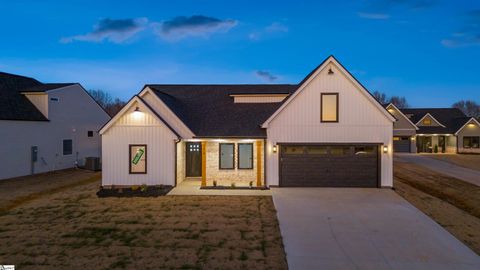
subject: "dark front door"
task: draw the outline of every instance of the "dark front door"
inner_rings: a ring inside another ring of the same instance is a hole
[[[379,178],[379,161],[378,152],[379,150],[377,145],[282,145],[280,155],[280,186],[289,187],[377,187]]]
[[[201,170],[202,162],[201,143],[199,142],[187,142],[186,145],[186,176],[189,177],[201,177],[202,172]]]

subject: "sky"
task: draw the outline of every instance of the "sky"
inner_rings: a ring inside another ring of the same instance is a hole
[[[32,77],[44,82],[79,82],[87,89],[101,89],[109,92],[112,96],[127,100],[146,84],[217,84],[298,83],[329,55],[334,55],[370,92],[379,91],[389,95],[405,96],[411,107],[449,107],[458,100],[469,99],[480,103],[480,0],[385,0],[325,1],[171,1],[0,1],[0,71]]]

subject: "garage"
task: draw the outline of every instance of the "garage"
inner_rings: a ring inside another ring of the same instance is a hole
[[[393,142],[394,152],[407,152],[407,153],[411,152],[410,146],[411,148],[410,139],[410,138],[406,136],[401,137],[397,136],[395,137],[393,137]]]
[[[280,186],[287,187],[379,187],[379,146],[375,144],[335,145],[319,145],[289,144],[287,145],[280,145],[280,158],[279,162],[280,176]]]

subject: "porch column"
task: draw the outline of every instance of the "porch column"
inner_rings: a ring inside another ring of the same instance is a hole
[[[256,144],[256,148],[257,166],[257,187],[263,186],[262,185],[261,179],[262,171],[262,160],[263,158],[261,154],[262,150],[262,143],[261,141],[257,141]]]
[[[204,187],[206,186],[206,141],[202,141],[201,144],[201,154],[202,164],[201,171],[202,169],[201,180],[201,186]]]

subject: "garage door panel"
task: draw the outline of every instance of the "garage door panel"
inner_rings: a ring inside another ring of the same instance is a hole
[[[378,180],[378,146],[352,145],[331,146],[325,145],[320,146],[300,145],[289,146],[288,152],[283,152],[284,148],[282,147],[280,162],[280,186],[297,186],[354,187],[376,187]]]

